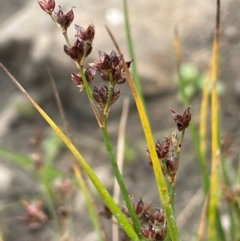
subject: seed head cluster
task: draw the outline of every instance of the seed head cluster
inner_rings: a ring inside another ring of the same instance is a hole
[[[146,203],[145,204],[141,198],[140,197],[139,201],[135,202],[133,197],[131,197],[132,204],[135,212],[141,223],[142,228],[141,229],[141,235],[151,241],[163,241],[165,238],[167,234],[167,223],[165,214],[163,209],[157,207],[154,209],[151,204]],[[110,219],[112,215],[110,211],[105,205],[104,210],[100,212],[101,215],[108,219]],[[123,206],[121,209],[125,216],[131,220],[128,210],[126,206]],[[123,240],[129,240],[125,236]]]
[[[74,84],[82,91],[86,89],[86,85],[90,86],[97,72],[102,80],[109,83],[106,85],[95,86],[89,95],[91,95],[96,104],[104,114],[107,116],[111,106],[113,105],[120,96],[121,93],[119,89],[115,89],[115,84],[122,84],[126,82],[126,76],[125,78],[122,58],[114,50],[109,54],[103,51],[99,51],[99,60],[93,63],[89,63],[87,68],[84,68],[84,63],[87,57],[91,54],[93,47],[93,42],[95,35],[95,28],[93,24],[91,24],[86,28],[76,24],[75,25],[76,35],[75,33],[76,40],[72,46],[68,40],[67,31],[74,19],[74,15],[73,8],[65,13],[62,11],[61,7],[55,12],[55,0],[39,0],[38,2],[41,8],[47,13],[48,13],[60,28],[67,42],[63,47],[64,52],[73,60],[75,61],[79,69],[76,71],[71,73],[71,78]],[[129,61],[125,63],[129,69],[132,61]],[[84,74],[80,74],[82,69]]]

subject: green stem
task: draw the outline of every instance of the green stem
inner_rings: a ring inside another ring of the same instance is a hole
[[[63,35],[68,46],[71,47],[71,43],[68,37],[67,32],[63,32]]]
[[[62,235],[61,228],[59,223],[59,219],[57,215],[56,211],[54,207],[53,200],[53,192],[52,188],[49,183],[46,176],[45,167],[44,167],[40,174],[41,181],[43,184],[43,190],[45,202],[46,202],[49,209],[49,211],[54,221],[54,224],[57,231]]]
[[[112,97],[114,92],[115,82],[114,82],[112,73],[110,71],[109,76],[110,80],[109,85],[109,90],[108,97],[103,113],[106,118],[107,118],[108,114],[111,104]]]
[[[134,228],[135,229],[137,234],[140,234],[141,230],[141,227],[138,219],[134,210],[133,206],[126,188],[121,174],[116,161],[116,157],[112,146],[111,143],[107,128],[107,121],[105,117],[104,122],[104,124],[102,128],[102,132],[104,140],[105,145],[109,156],[110,158],[114,174],[119,185],[121,192],[122,195],[128,210],[130,216],[133,222]]]
[[[185,132],[185,128],[181,133],[181,138],[179,142],[178,146],[177,146],[173,149],[175,149],[175,152],[178,162],[180,162],[180,156],[182,145],[184,138]],[[169,186],[169,190],[172,206],[174,211],[174,205],[175,199],[174,201],[175,195],[175,183],[171,184],[171,182]],[[174,174],[177,175],[178,175],[178,173]]]
[[[134,50],[133,43],[131,35],[129,16],[127,2],[127,0],[123,0],[124,11],[125,23],[125,28],[127,37],[127,41],[130,57],[134,60],[132,63],[132,71],[133,75],[137,90],[143,102],[145,102],[144,101],[141,84],[137,68],[135,55]]]
[[[90,100],[91,100],[95,99],[93,97],[92,91],[87,80],[84,72],[83,67],[79,67],[81,68],[79,69],[81,77],[83,81],[85,90],[86,90],[87,96],[88,96]]]

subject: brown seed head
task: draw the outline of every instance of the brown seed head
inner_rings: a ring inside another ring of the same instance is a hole
[[[74,18],[73,8],[74,8],[73,6],[72,9],[65,14],[63,12],[61,9],[60,5],[59,7],[59,10],[56,14],[55,12],[55,17],[56,21],[59,25],[61,28],[63,32],[64,33],[65,33],[72,22]]]
[[[55,6],[55,1],[53,0],[40,0],[42,1],[38,1],[38,3],[43,10],[50,15],[51,15],[54,10]]]
[[[171,157],[166,160],[166,163],[169,174],[171,174],[171,175],[176,173],[178,169],[179,165],[179,163],[177,157],[174,155],[171,156]]]
[[[163,209],[157,208],[156,208],[153,214],[155,224],[156,223],[162,223],[162,224],[164,223],[166,219],[165,214]]]
[[[93,96],[95,100],[98,104],[102,110],[104,109],[107,102],[108,98],[109,91],[107,86],[105,85],[103,85],[99,87],[100,88],[94,87],[93,92]],[[111,98],[110,102],[110,106],[119,98],[120,94],[121,93],[119,89],[115,89]]]
[[[72,47],[66,46],[68,45],[64,45],[64,52],[71,58],[75,61],[79,61],[78,62],[82,59],[84,50],[84,42],[77,39],[75,43]]]
[[[95,29],[93,24],[89,25],[87,29],[84,29],[84,28],[80,26],[75,24],[75,28],[77,32],[76,36],[82,40],[83,40],[91,44],[92,44],[93,38],[94,40],[95,33]]]
[[[74,84],[78,86],[80,89],[80,91],[83,91],[84,89],[84,83],[80,74],[75,72],[72,72],[71,74],[71,78]],[[85,73],[86,79],[89,85],[90,85],[92,81],[94,78],[96,72],[95,70],[91,68],[87,68],[85,71]]]
[[[164,137],[166,138],[162,141],[163,142],[157,141],[155,145],[158,157],[158,158],[162,159],[166,157],[168,154],[170,149],[171,143],[170,139],[168,137]]]
[[[183,115],[178,114],[178,113],[173,110],[171,110],[171,112],[173,119],[177,125],[177,129],[180,131],[181,131],[187,128],[188,127],[191,120],[191,116],[190,109],[192,107],[188,107],[184,112]]]
[[[120,84],[124,83],[126,81],[126,77],[123,74],[124,71],[123,66],[121,59],[119,55],[117,55],[115,51],[112,51],[109,55],[102,51],[99,51],[99,61],[94,63],[88,64],[99,72],[99,74],[103,80],[108,81],[113,80],[115,83]],[[132,61],[130,61],[126,63],[129,68]]]
[[[158,158],[161,159],[165,159],[168,155],[170,150],[171,144],[171,142],[169,138],[168,137],[164,137],[166,138],[161,142],[158,140],[155,145],[156,150]],[[150,155],[149,149],[147,146],[145,149],[148,154]]]

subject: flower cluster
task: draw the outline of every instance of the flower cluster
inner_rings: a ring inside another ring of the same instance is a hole
[[[42,201],[38,201],[30,203],[24,200],[23,203],[23,205],[27,213],[26,216],[22,217],[19,217],[19,220],[26,222],[28,224],[28,228],[31,230],[37,230],[41,228],[48,220],[48,216],[45,214],[44,209],[45,208],[43,203]]]
[[[55,1],[53,0],[39,0],[38,2],[40,6],[43,10],[44,11],[49,14],[51,15],[54,10],[55,6]]]
[[[165,226],[160,229],[157,226],[156,229],[153,225],[149,225],[147,229],[142,229],[141,234],[149,240],[154,241],[164,241],[167,233],[167,229],[166,226]]]
[[[77,33],[76,32],[76,37],[77,35],[78,39],[80,39],[89,43],[89,45],[90,43],[91,45],[94,38],[95,34],[95,29],[93,24],[89,25],[87,29],[84,29],[84,28],[80,26],[75,24],[75,28]]]
[[[163,174],[167,176],[167,177],[171,184],[175,181],[175,177],[178,170],[179,165],[179,161],[176,154],[180,152],[181,144],[182,143],[178,141],[176,132],[173,132],[172,136],[171,138],[165,137],[161,143],[158,139],[155,145],[156,152],[162,168]],[[191,116],[190,109],[192,107],[188,107],[184,112],[182,116],[176,112],[177,111],[171,110],[171,112],[173,119],[177,126],[178,131],[182,131],[186,129],[188,127],[191,120]],[[150,152],[148,147],[146,147],[146,151],[150,156]],[[150,164],[152,164],[152,160],[150,158]]]
[[[158,158],[161,159],[165,159],[165,158],[169,153],[171,145],[171,142],[169,138],[168,137],[164,137],[166,138],[161,142],[158,140],[155,145],[156,150]],[[148,154],[150,154],[149,151],[148,147],[146,147],[146,150]]]
[[[79,63],[83,58],[85,59],[92,51],[92,45],[88,42],[83,40],[79,38],[78,37],[73,46],[64,45],[64,50],[67,55],[75,61],[77,61]]]
[[[115,84],[121,84],[125,82],[126,78],[124,75],[124,63],[129,68],[132,61],[130,61],[123,63],[122,56],[118,55],[114,50],[109,54],[99,50],[99,61],[89,64],[89,67],[85,69],[84,64],[86,58],[92,51],[92,45],[95,34],[95,28],[93,24],[90,24],[86,29],[76,24],[75,25],[76,35],[75,33],[76,41],[72,46],[67,35],[67,30],[74,18],[73,8],[65,14],[59,5],[59,11],[54,12],[55,4],[55,0],[39,0],[38,2],[41,8],[50,15],[60,28],[66,40],[67,44],[63,46],[64,52],[72,59],[76,62],[80,72],[71,72],[71,78],[74,84],[82,90],[87,89],[87,93],[90,98],[95,100],[96,105],[98,105],[102,111],[103,115],[107,116],[111,106],[120,96],[120,90],[115,88]],[[104,85],[97,87],[95,86],[93,90],[84,85],[90,85],[95,76],[97,71],[102,79],[109,82],[108,86]],[[83,79],[83,72],[85,76]]]
[[[74,18],[74,14],[72,9],[65,14],[62,12],[60,5],[58,12],[55,12],[53,16],[53,12],[55,8],[55,0],[39,0],[38,2],[41,8],[47,13],[52,16],[52,17],[56,22],[60,28],[61,28],[63,33],[65,33],[72,22]]]
[[[109,103],[108,103],[109,91],[108,87],[105,85],[103,85],[99,87],[100,88],[94,87],[93,92],[93,96],[96,102],[102,110],[104,110],[107,104],[108,104],[108,108],[119,98],[120,94],[121,93],[119,89],[115,89],[112,94],[112,96],[110,96]]]
[[[165,215],[164,210],[157,207],[154,210],[151,205],[147,203],[144,203],[142,199],[140,198],[138,202],[135,202],[133,198],[132,199],[132,204],[134,208],[135,212],[138,217],[142,222],[142,225],[141,234],[149,240],[158,241],[164,240],[166,236],[167,232],[166,219]],[[129,218],[129,214],[127,209],[125,206],[121,208],[122,212]]]
[[[137,216],[141,222],[142,227],[141,230],[141,234],[149,240],[154,241],[160,241],[164,240],[167,234],[167,223],[165,214],[163,209],[156,207],[154,210],[151,205],[147,203],[144,203],[142,199],[140,198],[138,202],[135,202],[133,197],[131,197],[132,204],[135,212]],[[99,213],[106,218],[110,219],[112,215],[110,210],[105,206],[104,205],[104,210],[103,210]],[[127,218],[131,218],[130,217],[128,210],[124,205],[121,209],[124,214],[125,214]]]
[[[156,151],[158,157],[164,174],[167,175],[168,179],[172,182],[175,175],[178,169],[178,160],[176,156],[173,152],[174,151],[170,152],[170,150],[173,149],[173,145],[174,146],[173,142],[170,138],[166,137],[165,138],[161,143],[159,140],[158,140],[155,145]],[[146,152],[150,155],[149,149],[150,148],[146,147]],[[152,164],[151,158],[150,160],[150,164]]]
[[[120,56],[115,53],[117,52],[113,51],[109,55],[102,51],[99,51],[99,61],[94,63],[89,64],[90,66],[96,70],[104,81],[109,81],[113,82],[117,84],[121,84],[125,82],[126,78],[123,74],[124,70],[123,63]],[[132,61],[127,61],[126,64],[129,69],[130,66]]]
[[[59,11],[56,13],[55,14],[55,19],[58,24],[62,30],[63,33],[67,32],[68,27],[70,26],[74,18],[73,8],[65,14],[63,12],[61,9],[60,5],[59,7]]]

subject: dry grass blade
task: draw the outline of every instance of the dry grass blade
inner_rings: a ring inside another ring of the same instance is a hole
[[[205,225],[207,213],[208,203],[209,195],[206,195],[205,199],[204,204],[201,215],[200,223],[198,231],[198,241],[202,241],[204,237],[205,231]]]
[[[71,133],[71,131],[63,108],[61,99],[58,92],[56,84],[50,69],[48,65],[47,68],[47,70],[52,86],[54,94],[57,104],[60,115],[65,128],[65,130],[69,138],[74,142],[73,137]]]
[[[192,213],[194,213],[194,212],[201,203],[204,197],[203,192],[201,188],[199,188],[199,189],[191,199],[186,206],[181,212],[178,216],[177,219],[178,227],[181,229],[185,225]]]
[[[127,120],[129,109],[129,98],[125,97],[123,101],[123,106],[122,113],[119,126],[118,138],[117,153],[117,162],[120,172],[122,173],[124,157],[124,148],[125,136]],[[119,239],[119,226],[118,226],[115,218],[113,216],[112,229],[112,240],[114,241],[118,241]],[[116,203],[119,203],[120,188],[115,178],[114,183],[114,189],[113,198]]]
[[[178,30],[176,26],[174,28],[174,43],[175,55],[177,63],[177,67],[179,73],[180,70],[181,60],[181,48],[179,36]]]

